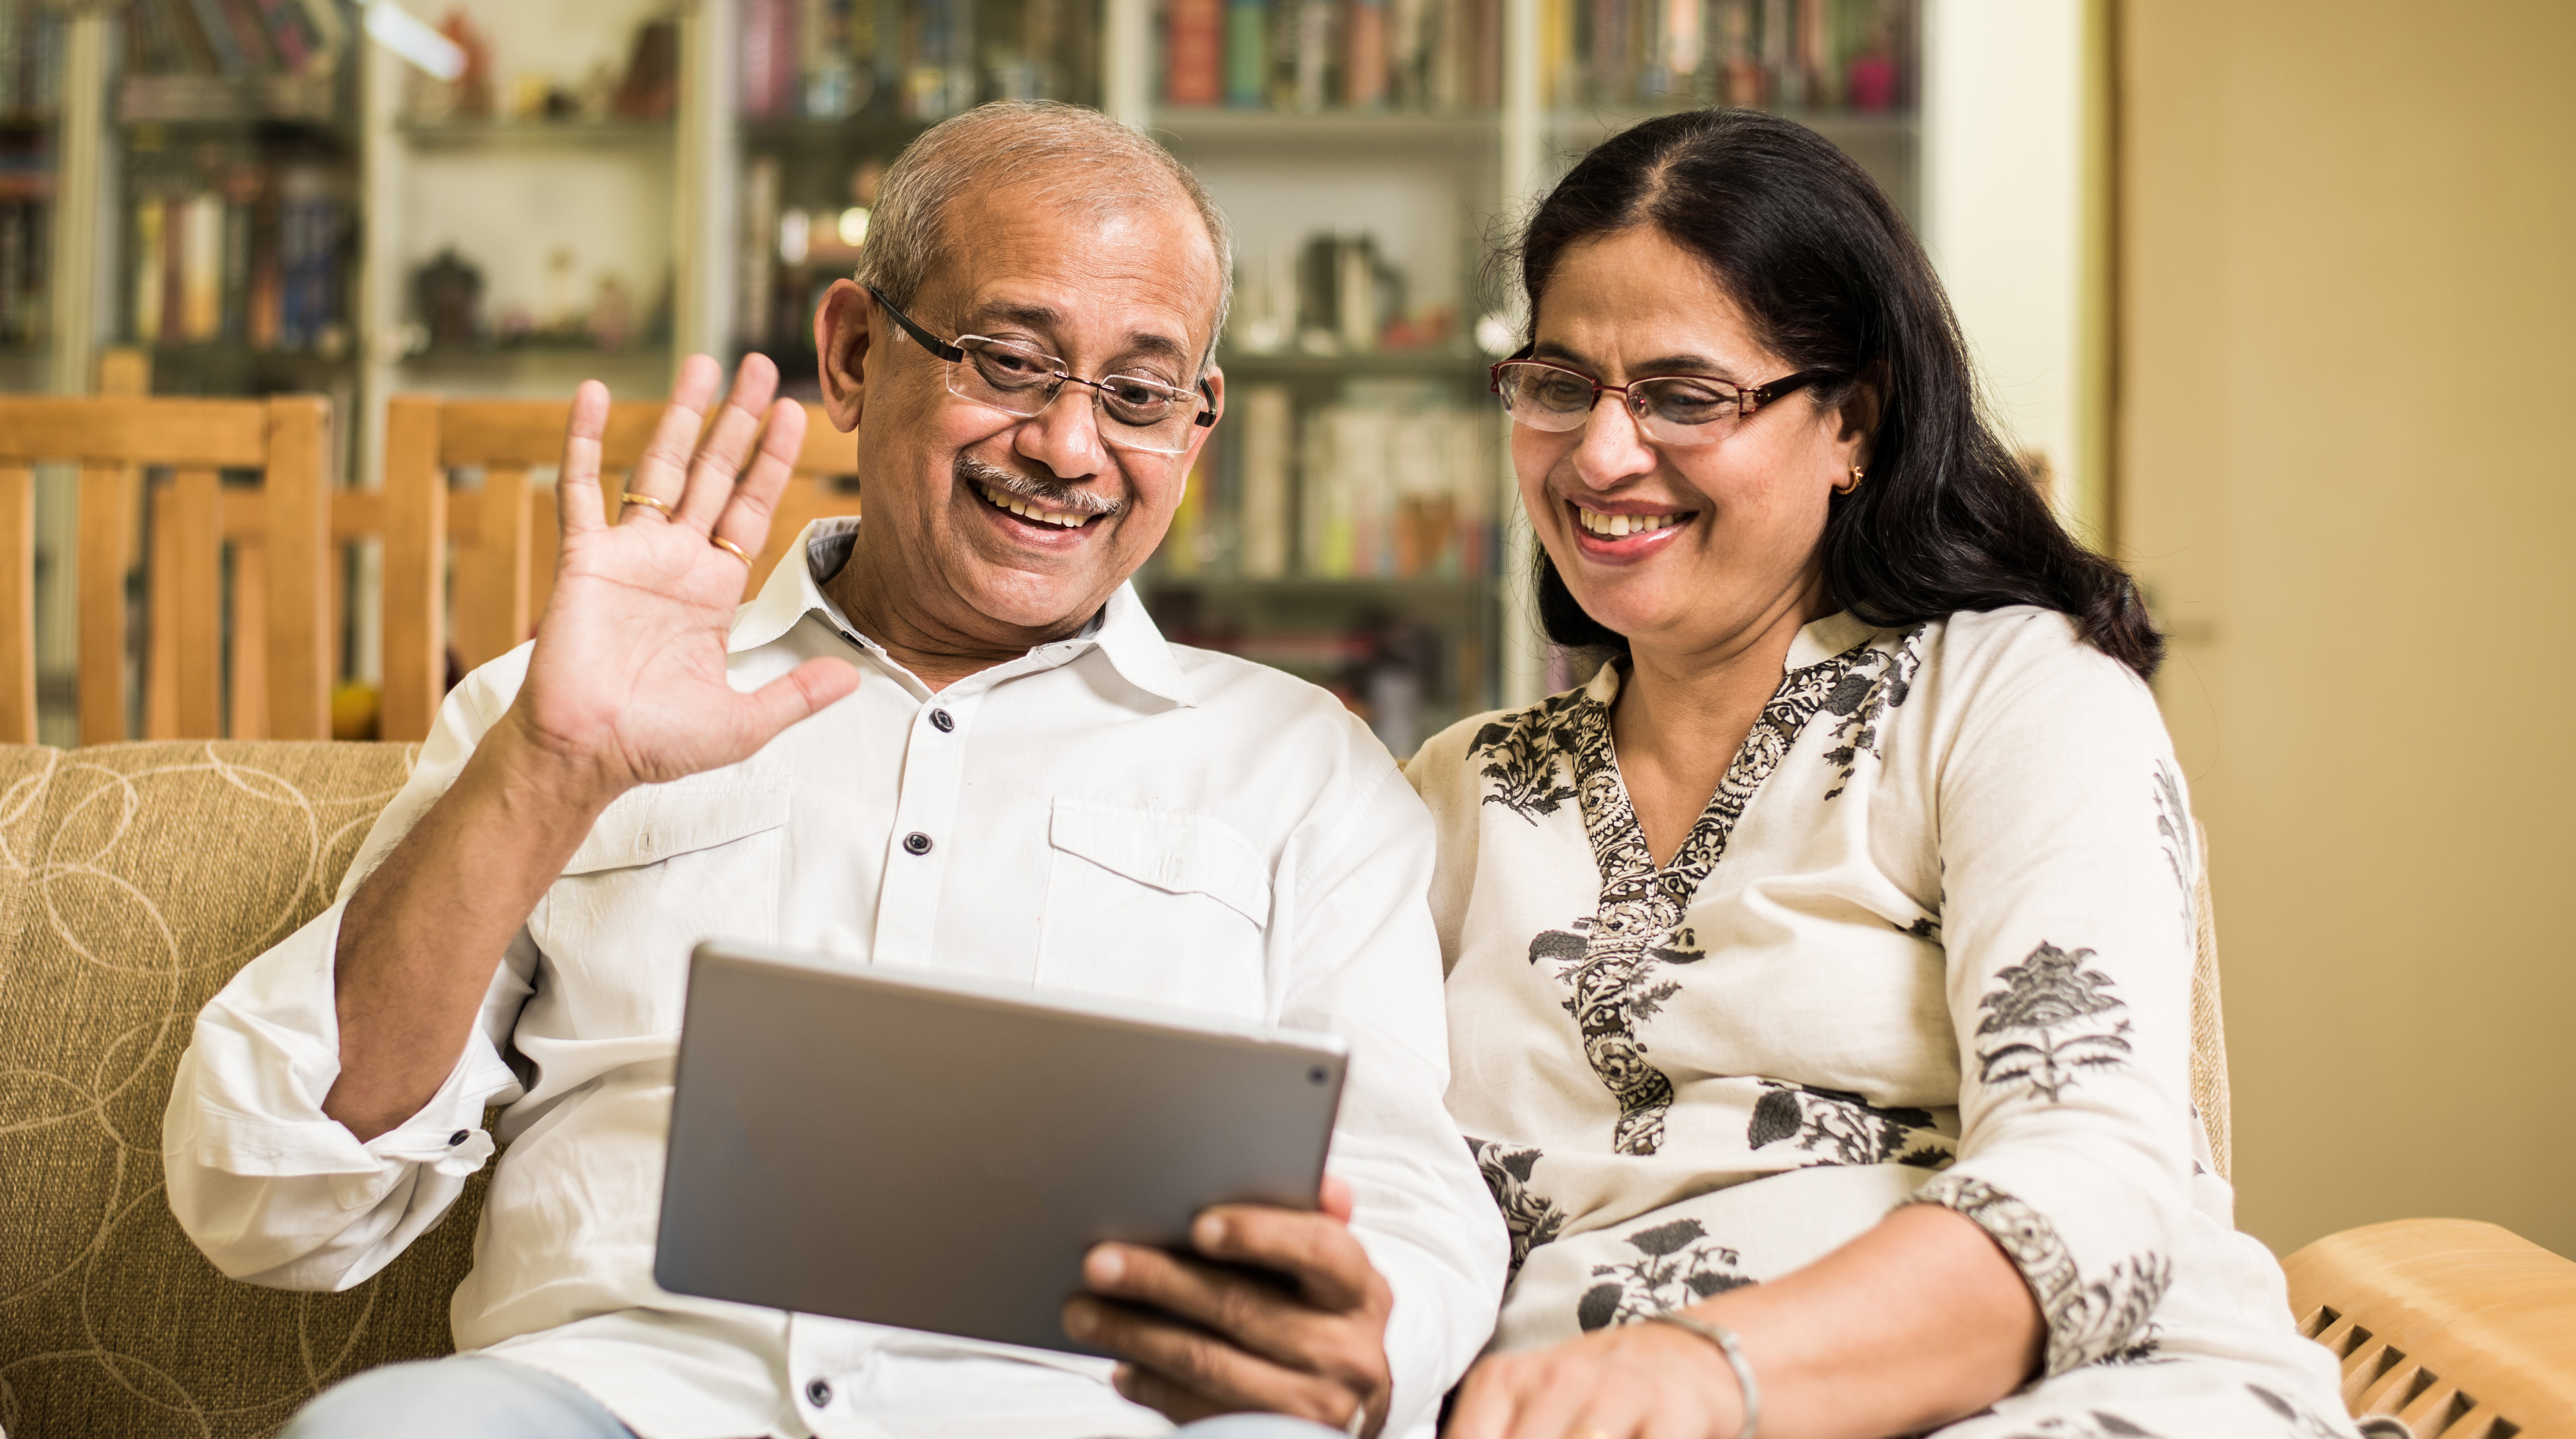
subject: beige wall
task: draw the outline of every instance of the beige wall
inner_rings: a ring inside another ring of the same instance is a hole
[[[2576,8],[2565,1],[2126,0],[2120,34],[2119,542],[2176,632],[2163,698],[2210,833],[2233,1065],[2240,1222],[2281,1252],[2344,1226],[2409,1215],[2456,1215],[2500,1222],[2563,1253],[2576,1253],[2576,773],[2576,661],[2565,633],[2576,607],[2576,107],[2568,103]]]

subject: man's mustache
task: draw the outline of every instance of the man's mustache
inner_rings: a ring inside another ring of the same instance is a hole
[[[961,453],[954,458],[953,473],[958,482],[987,487],[1060,511],[1072,511],[1098,516],[1116,516],[1127,507],[1123,500],[1052,480],[1042,480],[1011,472]]]

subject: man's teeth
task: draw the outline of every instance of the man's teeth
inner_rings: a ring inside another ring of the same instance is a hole
[[[1690,517],[1687,513],[1652,515],[1603,514],[1576,506],[1576,513],[1583,528],[1588,532],[1602,537],[1613,538],[1665,528],[1683,522]]]
[[[1025,500],[988,485],[978,485],[981,495],[991,504],[1034,522],[1069,528],[1080,526],[1092,517],[1088,514],[1079,512],[1051,512],[1043,510]]]

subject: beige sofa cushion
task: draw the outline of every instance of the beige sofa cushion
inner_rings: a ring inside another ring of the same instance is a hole
[[[450,1351],[447,1300],[466,1267],[482,1193],[479,1177],[457,1211],[381,1275],[345,1294],[292,1294],[225,1280],[179,1231],[164,1198],[159,1134],[174,1068],[200,1006],[242,965],[326,907],[358,842],[409,771],[412,751],[403,745],[183,742],[76,749],[0,748],[0,1425],[11,1439],[180,1435],[219,1439],[269,1434],[318,1389],[363,1367]]]

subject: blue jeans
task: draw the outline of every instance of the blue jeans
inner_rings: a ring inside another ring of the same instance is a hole
[[[486,1356],[463,1355],[384,1367],[359,1374],[332,1387],[297,1414],[277,1439],[636,1439],[631,1430],[580,1388],[541,1370]],[[1274,1415],[1236,1415],[1201,1421],[1178,1431],[1188,1439],[1341,1439],[1337,1430]]]

